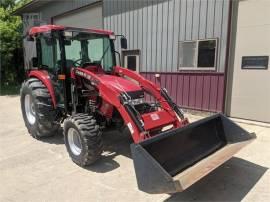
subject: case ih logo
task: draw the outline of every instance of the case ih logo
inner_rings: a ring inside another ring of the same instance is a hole
[[[89,80],[91,79],[91,76],[88,74],[84,72],[77,70],[76,69],[75,74],[76,74],[85,78]]]
[[[75,74],[84,78],[91,81],[91,84],[95,86],[99,84],[99,80],[96,80],[95,78],[88,74],[79,70],[75,70]]]

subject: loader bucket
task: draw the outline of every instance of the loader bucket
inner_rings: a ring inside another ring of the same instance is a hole
[[[131,149],[137,181],[139,189],[145,192],[154,194],[163,193],[168,193],[181,192],[222,164],[229,159],[242,148],[256,138],[255,134],[251,134],[246,131],[221,114],[217,114],[212,116],[190,124],[184,127],[164,132],[154,137],[139,143],[131,145]]]

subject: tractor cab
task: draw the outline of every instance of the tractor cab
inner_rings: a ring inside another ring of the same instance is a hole
[[[84,29],[65,27],[53,25],[45,25],[47,26],[35,27],[30,29],[28,38],[24,45],[30,47],[25,52],[27,57],[25,58],[26,62],[26,67],[29,69],[45,69],[52,73],[56,72],[63,74],[65,71],[70,72],[71,67],[76,67],[89,68],[93,71],[103,71],[108,73],[112,71],[112,67],[116,65],[114,42],[115,36],[112,32],[100,30]]]
[[[34,27],[29,30],[27,38],[24,42],[25,56],[25,66],[27,71],[31,73],[31,70],[43,70],[47,72],[51,80],[52,86],[56,92],[56,100],[59,107],[63,108],[67,111],[71,112],[72,110],[69,103],[71,100],[71,82],[72,70],[79,68],[85,69],[97,75],[106,74],[111,74],[114,66],[116,66],[116,54],[118,54],[120,62],[120,58],[119,53],[114,50],[114,41],[116,37],[113,32],[109,31],[93,29],[86,29],[60,26],[58,25],[45,25],[47,26]],[[123,36],[120,43],[126,45],[126,40]],[[124,45],[122,48],[126,48]]]

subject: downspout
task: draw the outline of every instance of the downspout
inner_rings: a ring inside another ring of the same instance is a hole
[[[231,42],[232,18],[233,0],[229,0],[229,12],[228,19],[227,36],[226,54],[225,64],[224,81],[223,97],[222,110],[223,113],[226,113],[226,104],[227,98],[226,100],[227,90],[227,85],[229,77],[228,76],[228,69],[233,67],[229,67],[230,54]]]
[[[224,98],[223,111],[227,116],[230,111],[231,105],[231,100],[233,81],[234,64],[235,56],[236,36],[237,26],[238,14],[239,0],[231,0],[230,10],[231,8],[230,17],[230,33],[229,43],[227,51],[228,53],[226,63],[227,61],[225,84],[224,89],[225,87]]]

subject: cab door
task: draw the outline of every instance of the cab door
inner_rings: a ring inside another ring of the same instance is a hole
[[[63,82],[60,80],[58,80],[58,74],[60,73],[61,65],[61,61],[60,46],[58,37],[56,33],[47,33],[43,34],[43,33],[36,37],[37,45],[37,50],[38,68],[46,70],[49,74],[50,75],[50,79],[54,87],[56,97],[58,105],[60,106],[64,104],[63,86]]]

